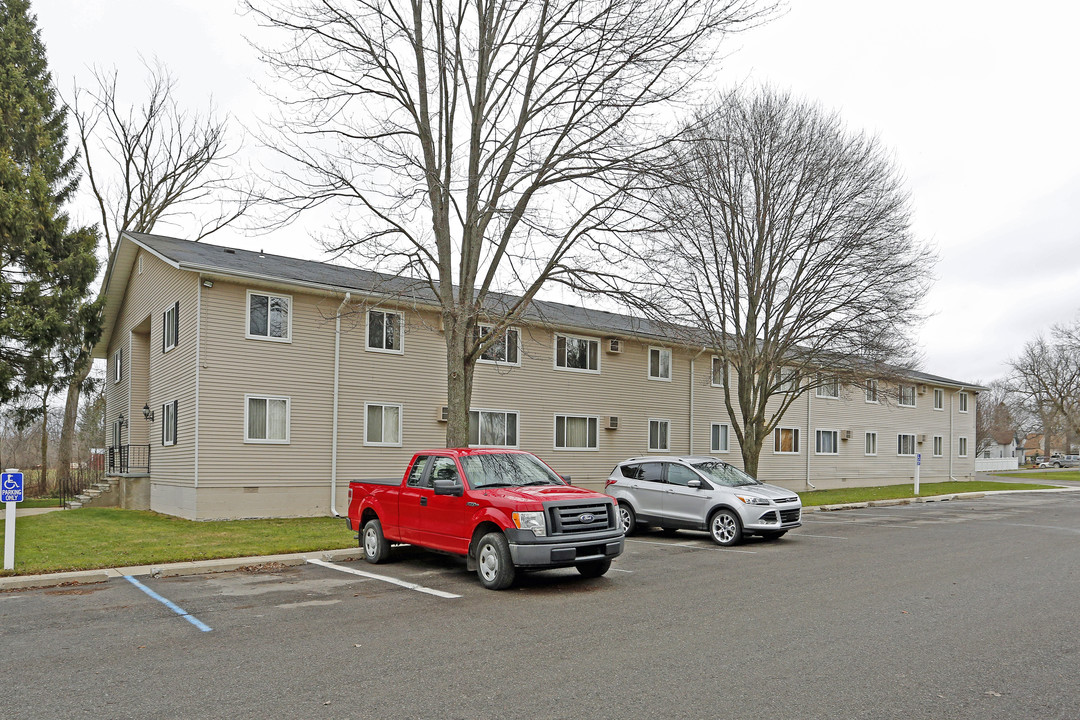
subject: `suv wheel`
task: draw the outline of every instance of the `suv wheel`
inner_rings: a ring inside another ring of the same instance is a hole
[[[731,546],[740,542],[742,535],[741,524],[737,516],[732,511],[725,509],[720,509],[711,516],[709,523],[709,529],[710,535],[714,542],[722,546]]]
[[[619,503],[619,518],[621,528],[625,535],[631,535],[636,527],[636,517],[633,509],[628,503]]]

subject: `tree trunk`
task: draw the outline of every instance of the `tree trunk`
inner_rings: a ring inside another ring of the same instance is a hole
[[[759,460],[762,448],[762,428],[756,424],[746,425],[744,432],[744,438],[740,448],[744,466],[744,471],[753,477],[757,478],[758,466]]]
[[[41,456],[40,473],[37,490],[37,496],[45,496],[47,492],[48,454],[49,441],[48,430],[48,405],[49,393],[47,392],[43,395],[40,450]]]
[[[70,470],[73,459],[73,448],[82,387],[92,368],[92,359],[88,352],[85,360],[72,378],[67,391],[60,441],[58,465],[58,482],[64,482],[70,478]]]
[[[467,361],[470,333],[467,321],[444,312],[444,322],[447,352],[447,379],[448,421],[446,433],[446,447],[452,448],[469,446],[470,411],[475,363]]]

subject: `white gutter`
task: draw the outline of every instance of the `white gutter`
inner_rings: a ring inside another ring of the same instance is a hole
[[[807,436],[805,440],[806,458],[806,462],[805,479],[806,485],[813,489],[817,489],[810,480],[810,462],[809,439],[811,428],[811,403],[812,391],[806,392],[807,400]]]
[[[703,346],[700,351],[690,359],[690,377],[689,400],[689,453],[692,457],[694,453],[694,395],[695,373],[695,362],[696,358],[706,351],[707,347]]]
[[[334,371],[333,397],[332,440],[331,463],[331,513],[333,517],[341,517],[336,508],[338,427],[339,387],[340,347],[340,327],[341,311],[351,298],[351,292],[346,292],[343,300],[336,311]]]

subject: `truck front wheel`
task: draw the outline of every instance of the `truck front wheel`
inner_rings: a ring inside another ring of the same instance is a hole
[[[580,563],[575,566],[579,573],[586,578],[594,578],[602,576],[610,569],[611,563],[610,557],[597,560],[593,560]]]
[[[383,534],[380,521],[373,518],[364,525],[361,537],[361,543],[365,560],[370,563],[375,564],[381,563],[388,559],[390,551],[389,543]]]
[[[481,538],[476,548],[477,572],[480,581],[484,587],[494,590],[500,590],[509,587],[513,582],[516,574],[506,537],[500,532],[491,532]]]

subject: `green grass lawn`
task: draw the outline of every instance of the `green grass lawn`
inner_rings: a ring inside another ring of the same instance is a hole
[[[1062,471],[1064,470],[1056,470],[1052,471],[1044,470],[1042,471],[1036,471],[1001,473],[993,473],[993,475],[1009,477],[1032,479],[1039,479],[1051,482],[1058,481],[1080,481],[1080,471],[1074,470]]]
[[[37,508],[60,507],[60,503],[59,498],[37,498],[27,499],[17,504],[17,508]]]
[[[0,571],[3,575],[30,574],[258,555],[313,551],[354,547],[357,541],[342,519],[325,517],[315,518],[221,521],[196,522],[150,512],[102,508],[84,508],[19,518],[16,526],[15,571]]]
[[[875,500],[908,498],[915,497],[913,484],[811,491],[799,493],[804,506],[812,506],[870,501]],[[1047,485],[984,481],[954,481],[956,482],[920,483],[920,496],[928,496],[964,492],[976,492],[1000,490],[1026,490],[1047,489],[1055,486]]]

